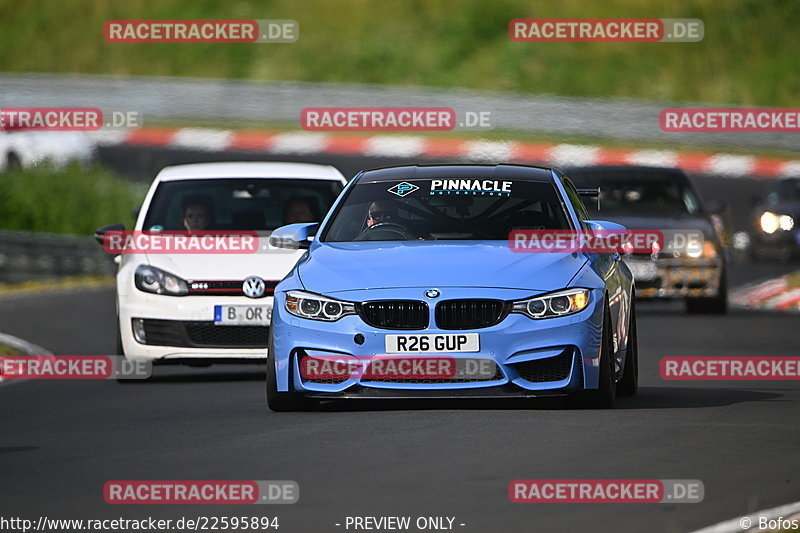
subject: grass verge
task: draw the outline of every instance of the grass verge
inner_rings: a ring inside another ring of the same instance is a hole
[[[411,0],[406,2],[357,0],[241,0],[232,3],[209,0],[171,0],[122,2],[87,0],[0,1],[0,50],[0,71],[86,73],[362,83],[470,88],[568,96],[618,97],[765,106],[796,107],[800,86],[800,56],[797,52],[795,28],[800,27],[800,2],[791,1],[735,0],[630,0],[535,2],[525,0]],[[300,25],[299,41],[289,44],[112,44],[103,39],[103,26],[107,19],[295,19]],[[704,40],[694,43],[517,43],[508,38],[508,24],[514,18],[699,18],[705,22]]]
[[[113,221],[125,223],[130,228],[134,221],[131,210],[141,205],[148,185],[137,184],[124,180],[103,167],[96,165],[87,168],[74,164],[59,170],[48,166],[37,166],[25,169],[17,169],[0,175],[0,229],[89,235],[97,228]]]

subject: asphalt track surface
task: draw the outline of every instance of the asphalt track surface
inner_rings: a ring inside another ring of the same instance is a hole
[[[279,516],[281,532],[344,531],[345,516],[455,516],[455,531],[665,531],[690,531],[716,522],[800,499],[800,427],[800,386],[795,382],[666,382],[658,376],[658,360],[665,356],[740,355],[798,356],[797,316],[735,311],[726,316],[687,316],[677,304],[642,304],[638,306],[641,377],[639,396],[619,399],[612,411],[561,409],[554,402],[412,402],[332,404],[310,413],[272,413],[265,407],[263,366],[157,367],[154,381],[126,386],[110,381],[30,381],[0,386],[0,516],[68,518],[239,516]],[[114,292],[110,288],[0,298],[0,331],[25,338],[58,354],[86,355],[114,353]],[[114,479],[189,479],[296,480],[300,486],[300,502],[286,506],[228,506],[108,505],[103,502],[102,484]],[[705,484],[705,500],[696,504],[512,504],[507,497],[508,482],[521,478],[596,478],[699,479]],[[743,265],[733,269],[733,284],[788,270],[787,265]],[[374,161],[348,161],[351,166],[376,166]],[[748,194],[730,187],[726,197]]]

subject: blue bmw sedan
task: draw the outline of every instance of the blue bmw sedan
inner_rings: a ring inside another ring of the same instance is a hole
[[[571,396],[587,407],[611,408],[616,395],[634,395],[637,389],[638,365],[633,277],[618,253],[599,253],[582,249],[520,254],[509,237],[518,231],[625,231],[621,225],[590,219],[575,185],[556,169],[514,165],[434,165],[392,167],[361,172],[350,181],[322,223],[294,224],[273,231],[271,244],[308,250],[276,288],[267,362],[267,400],[272,411],[306,410],[327,399],[460,398]]]

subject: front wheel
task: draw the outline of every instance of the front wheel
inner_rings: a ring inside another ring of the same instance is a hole
[[[583,405],[588,408],[599,409],[607,409],[612,407],[616,396],[616,383],[614,379],[613,362],[612,352],[613,348],[612,337],[612,329],[610,317],[610,310],[606,303],[604,314],[599,366],[599,378],[598,389],[585,391]]]
[[[630,315],[625,365],[622,378],[617,384],[617,394],[620,396],[635,396],[638,390],[638,349],[637,330],[635,310],[635,305],[632,300],[630,311]]]
[[[269,409],[275,412],[286,412],[307,410],[312,408],[316,405],[313,401],[294,391],[283,392],[279,392],[277,388],[277,379],[275,367],[274,348],[274,338],[271,326],[270,328],[267,359],[266,388],[266,396]]]

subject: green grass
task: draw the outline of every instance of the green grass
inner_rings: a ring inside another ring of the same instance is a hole
[[[187,76],[265,80],[290,80],[473,88],[571,96],[620,97],[765,106],[797,107],[800,93],[800,56],[797,52],[797,29],[800,25],[800,2],[752,0],[564,0],[549,3],[521,0],[243,0],[222,3],[217,0],[44,0],[33,2],[0,0],[0,71]],[[165,19],[220,18],[295,19],[300,23],[300,41],[290,44],[107,44],[102,37],[103,21],[114,18],[146,18]],[[705,39],[698,43],[514,43],[506,34],[509,20],[527,17],[595,18],[622,17],[699,18],[705,21]]]
[[[45,166],[16,170],[0,175],[0,229],[91,235],[95,229],[113,222],[125,223],[126,227],[132,227],[134,220],[131,214],[132,209],[140,205],[146,192],[146,185],[138,185],[118,177],[100,166],[85,168],[75,164],[62,169],[55,169]]]
[[[0,343],[0,356],[17,355],[21,355],[21,352],[4,344]]]

